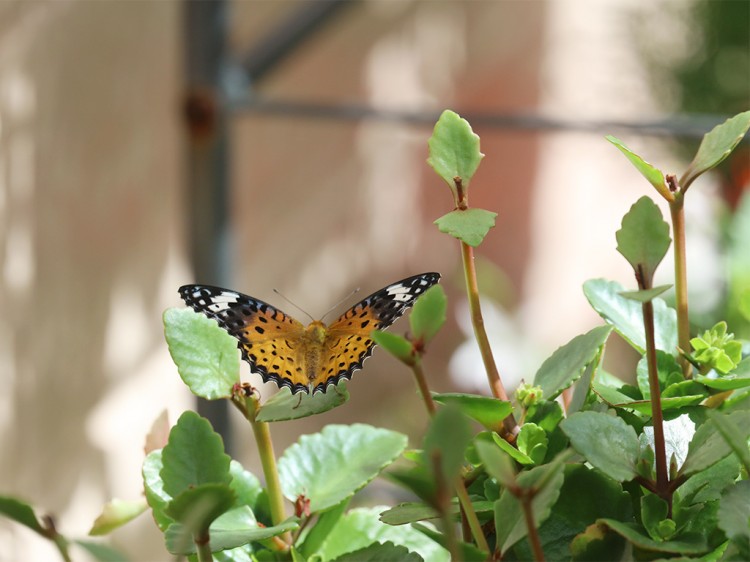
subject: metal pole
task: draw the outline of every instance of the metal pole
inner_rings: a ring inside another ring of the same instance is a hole
[[[228,2],[224,0],[186,0],[183,5],[185,12],[185,53],[186,77],[184,107],[186,131],[186,180],[189,253],[194,270],[196,282],[225,286],[230,278],[230,231],[228,207],[229,193],[229,148],[228,119],[223,88],[223,79],[227,66],[227,40]],[[227,401],[208,401],[198,398],[197,411],[209,420],[216,431],[222,435],[228,453],[232,447]]]

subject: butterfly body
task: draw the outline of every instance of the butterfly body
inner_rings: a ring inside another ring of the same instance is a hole
[[[409,308],[420,294],[440,280],[439,273],[424,273],[392,284],[374,293],[358,303],[329,325],[317,319],[306,326],[280,310],[262,301],[235,291],[204,285],[186,285],[179,289],[180,295],[191,308],[216,320],[220,326],[237,339],[242,358],[250,364],[252,372],[258,373],[265,382],[274,381],[279,387],[288,386],[293,393],[326,391],[328,386],[337,384],[343,379],[350,379],[354,371],[362,368],[363,361],[372,354],[374,343],[370,336],[373,329],[386,329]]]

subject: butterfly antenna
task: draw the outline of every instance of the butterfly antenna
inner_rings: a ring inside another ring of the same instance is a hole
[[[321,319],[322,320],[329,314],[337,308],[343,303],[348,300],[354,295],[360,291],[360,287],[357,287],[345,297],[339,301],[326,312]]]
[[[273,291],[282,298],[301,312],[307,316],[312,320],[310,321],[315,321],[315,319],[306,311],[299,306],[284,295],[281,292],[274,288]]]

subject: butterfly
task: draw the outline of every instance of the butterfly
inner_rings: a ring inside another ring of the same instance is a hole
[[[179,292],[186,304],[195,310],[217,321],[220,327],[237,339],[242,358],[250,364],[251,371],[260,375],[264,382],[274,381],[280,388],[288,386],[293,394],[300,392],[311,394],[321,391],[325,393],[329,385],[336,385],[343,379],[351,379],[354,371],[362,368],[364,360],[371,355],[375,344],[370,335],[373,330],[387,328],[415,303],[416,298],[440,280],[440,273],[430,272],[409,277],[385,287],[357,303],[329,325],[317,319],[306,326],[280,310],[262,301],[235,291],[206,285],[187,285],[180,287]]]

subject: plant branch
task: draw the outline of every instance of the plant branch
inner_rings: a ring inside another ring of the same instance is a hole
[[[534,521],[532,505],[532,494],[524,494],[523,496],[518,498],[521,503],[524,514],[525,521],[528,531],[528,539],[534,554],[534,558],[536,562],[544,562],[545,558],[537,528]]]
[[[201,536],[193,536],[196,547],[197,558],[199,562],[212,562],[213,559],[208,532],[207,531],[205,537]]]
[[[435,477],[436,490],[435,495],[435,504],[440,514],[446,545],[451,557],[451,561],[456,562],[460,560],[457,540],[454,527],[450,513],[450,497],[449,490],[442,471],[441,462],[441,457],[439,451],[434,451],[431,457],[433,473]]]
[[[474,539],[477,545],[484,553],[489,555],[490,549],[483,532],[481,525],[471,502],[463,480],[459,478],[456,487],[456,491],[461,509],[470,528]]]
[[[663,416],[661,402],[661,393],[658,376],[655,341],[653,304],[651,300],[642,303],[642,307],[646,340],[646,354],[647,360],[652,418],[654,430],[654,450],[656,466],[656,489],[659,496],[671,502],[668,498],[668,474],[663,423]],[[646,279],[640,266],[639,267],[636,276],[640,290],[648,290],[652,287],[651,279]]]
[[[671,189],[675,192],[675,199],[669,203],[672,223],[674,246],[675,288],[677,315],[678,343],[683,352],[689,354],[691,350],[690,339],[690,329],[688,313],[687,266],[685,234],[684,191],[680,192],[674,176],[667,175],[667,179]],[[690,363],[682,356],[678,359],[682,367],[683,374],[686,378],[690,378],[693,369]]]
[[[430,416],[434,415],[436,411],[436,406],[433,400],[423,372],[420,359],[417,359],[410,365],[426,408]]]

